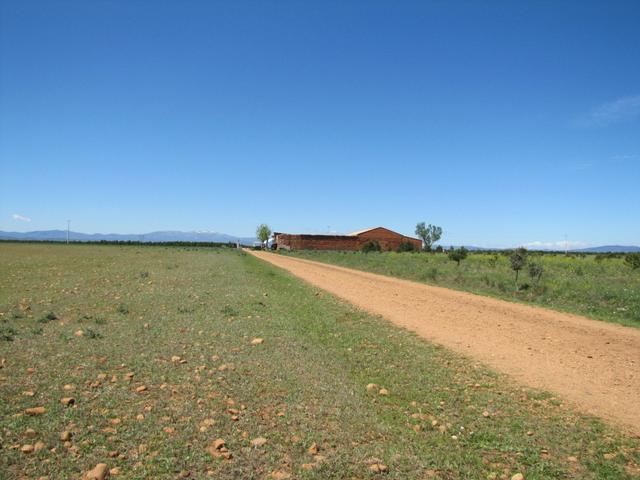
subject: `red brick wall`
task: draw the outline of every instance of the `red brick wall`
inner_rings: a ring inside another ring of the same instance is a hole
[[[335,250],[358,251],[367,243],[371,241],[377,241],[383,250],[395,250],[404,242],[408,242],[413,244],[417,250],[421,249],[422,241],[410,237],[406,237],[386,229],[381,228],[372,230],[356,236],[334,235],[312,235],[290,234],[278,234],[276,241],[279,248],[297,250]]]

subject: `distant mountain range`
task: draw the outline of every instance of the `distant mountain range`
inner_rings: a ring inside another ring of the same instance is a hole
[[[629,253],[640,252],[640,247],[636,246],[625,246],[614,245],[610,246],[604,246],[585,248],[581,249],[571,250],[571,252],[580,253]]]
[[[98,233],[90,234],[70,231],[69,235],[70,241],[124,241],[155,242],[159,243],[166,242],[213,242],[220,243],[235,242],[239,241],[242,245],[252,245],[256,239],[252,237],[238,237],[218,232],[200,231],[192,231],[188,232],[176,231],[159,231],[142,234],[117,234],[113,233],[105,234]],[[20,232],[8,232],[0,231],[0,240],[19,240],[42,241],[66,241],[67,235],[67,230],[48,230],[44,231]]]
[[[117,234],[113,233],[105,234],[98,233],[90,234],[70,231],[70,241],[132,241],[160,243],[165,242],[208,242],[223,243],[239,241],[241,244],[251,246],[258,240],[253,237],[238,237],[224,233],[205,231],[158,231],[141,234]],[[44,231],[20,232],[10,232],[0,231],[0,240],[58,241],[66,241],[67,230],[48,230]],[[611,245],[569,250],[573,253],[603,253],[612,252],[617,253],[640,252],[640,246],[628,246]],[[466,246],[470,250],[501,250],[499,249],[490,249],[474,246]]]

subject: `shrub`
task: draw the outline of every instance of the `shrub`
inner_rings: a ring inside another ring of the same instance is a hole
[[[380,246],[379,242],[374,240],[375,241],[370,241],[366,243],[362,246],[361,251],[364,253],[377,252],[381,252],[382,250],[381,246]]]
[[[540,263],[532,262],[530,263],[529,264],[529,274],[531,278],[536,280],[537,283],[541,278],[544,272],[544,268],[543,267]]]
[[[451,248],[448,253],[448,258],[453,261],[457,261],[457,266],[459,267],[461,261],[465,259],[467,257],[468,251],[465,247],[461,247],[457,249],[455,249]]]
[[[635,252],[637,253],[629,253],[625,255],[624,259],[624,263],[633,270],[640,268],[640,252]]]
[[[13,328],[9,326],[0,326],[0,340],[9,341],[13,341],[15,336],[17,335],[17,331]]]
[[[440,245],[438,245],[435,249],[434,251],[437,253],[443,253],[444,250],[442,246]]]
[[[93,329],[87,328],[85,332],[85,336],[90,339],[99,339],[103,337],[103,336],[100,332],[92,330]]]
[[[520,270],[526,265],[527,257],[527,250],[524,248],[519,248],[509,254],[509,258],[512,270],[514,270],[515,274],[515,279],[516,291],[518,288],[518,275]]]
[[[129,309],[127,305],[123,303],[121,303],[117,308],[117,312],[123,315],[125,315],[129,313]]]
[[[396,251],[401,253],[404,252],[414,252],[415,250],[415,245],[409,242],[401,242]]]
[[[55,320],[58,318],[56,314],[54,312],[50,311],[45,315],[41,317],[38,321],[40,323],[47,323],[51,321]]]

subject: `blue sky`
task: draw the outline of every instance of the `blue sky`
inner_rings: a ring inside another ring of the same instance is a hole
[[[282,232],[346,232],[380,224],[411,235],[418,220],[443,226],[443,243],[491,246],[531,245],[554,246],[568,238],[572,245],[640,244],[640,2],[448,2],[336,1],[308,2],[20,1],[1,2],[0,37],[0,229],[20,231],[65,228],[69,218],[75,231],[137,233],[155,230],[210,230],[250,236],[261,221]]]

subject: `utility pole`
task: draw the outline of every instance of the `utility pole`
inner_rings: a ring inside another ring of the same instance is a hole
[[[69,244],[69,240],[70,224],[70,220],[67,220],[67,228],[66,243]]]

